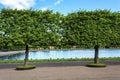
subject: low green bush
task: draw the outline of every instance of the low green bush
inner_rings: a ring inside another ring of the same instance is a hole
[[[101,63],[96,63],[98,64],[92,63],[85,65],[88,67],[106,67],[108,65]]]
[[[25,70],[37,68],[36,67],[35,65],[27,65],[25,66],[18,66],[17,65],[16,70]]]

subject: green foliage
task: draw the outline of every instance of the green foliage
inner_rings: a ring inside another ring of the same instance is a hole
[[[53,13],[53,11],[49,10],[44,11],[38,10],[29,10],[5,9],[1,9],[0,14],[0,49],[4,49],[13,50],[21,48],[24,49],[25,44],[29,44],[30,47],[37,47],[49,48],[49,46],[54,46],[57,48],[71,48],[74,46],[78,46],[82,48],[92,48],[96,45],[102,46],[103,47],[120,46],[120,26],[119,28],[120,22],[120,13],[118,12],[112,12],[108,10],[104,10],[86,11],[78,11],[69,13],[67,16],[64,16],[60,13],[59,12]]]
[[[89,47],[94,47],[96,45],[103,46],[101,47],[110,46],[120,46],[120,39],[119,35],[120,37],[119,30],[120,32],[120,27],[117,25],[120,24],[119,19],[116,17],[120,16],[119,12],[113,13],[115,12],[111,12],[107,10],[96,10],[94,11],[79,11],[71,13],[68,14],[65,18],[63,29],[64,30],[63,33],[63,37],[62,41],[64,42],[64,45],[68,45],[68,44],[72,46],[73,45],[78,45],[76,46],[80,45],[84,47],[91,48]]]
[[[1,10],[0,19],[0,26],[1,24],[0,31],[0,39],[2,42],[1,47],[4,48],[10,49],[10,50],[15,48],[19,46],[23,47],[23,49],[26,44],[36,47],[35,46],[43,47],[41,46],[49,46],[56,45],[54,46],[60,45],[59,40],[61,36],[59,33],[59,28],[60,20],[62,16],[61,14],[57,12],[55,13],[49,10],[45,11],[37,10],[21,10],[3,9]]]

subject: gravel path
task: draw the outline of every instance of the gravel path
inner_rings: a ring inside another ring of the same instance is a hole
[[[59,62],[43,63],[33,63],[36,64],[37,68],[30,70],[17,71],[15,70],[15,66],[19,65],[23,65],[19,63],[17,64],[13,63],[15,64],[0,64],[0,80],[120,80],[120,61],[104,61],[104,63],[108,64],[108,66],[104,68],[94,68],[86,67],[85,65],[90,62],[88,61],[78,61],[80,62],[74,61],[76,62]]]

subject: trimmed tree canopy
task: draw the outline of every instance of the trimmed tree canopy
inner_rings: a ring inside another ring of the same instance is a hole
[[[96,45],[104,47],[116,46],[120,46],[120,13],[118,12],[113,12],[106,10],[85,11],[79,11],[70,13],[66,16],[64,16],[58,12],[54,13],[50,10],[45,11],[37,10],[20,10],[14,9],[16,10],[8,9],[2,9],[0,12],[0,48],[14,49],[20,47],[24,47],[25,44],[29,44],[32,47],[37,47],[35,46],[42,47],[55,46],[59,47],[78,46],[85,48],[90,48],[95,46]]]
[[[63,42],[67,43],[63,45],[75,45],[83,47],[87,47],[88,48],[96,46],[96,45],[105,47],[106,46],[110,47],[111,46],[120,46],[120,13],[118,12],[111,12],[107,10],[98,10],[94,11],[79,11],[71,13],[70,13],[65,17],[63,29],[64,30],[63,33]]]
[[[22,47],[27,44],[28,44],[33,47],[36,46],[42,47],[45,46],[56,45],[54,46],[60,45],[59,42],[60,37],[61,35],[59,33],[59,28],[60,20],[62,15],[59,13],[58,12],[54,13],[53,12],[49,10],[45,11],[37,10],[21,10],[3,9],[1,10],[0,19],[0,26],[1,24],[0,30],[1,34],[0,36],[4,38],[0,38],[1,39],[3,39],[3,44],[1,45],[4,49],[5,48],[11,49],[16,47],[17,46],[22,46]]]

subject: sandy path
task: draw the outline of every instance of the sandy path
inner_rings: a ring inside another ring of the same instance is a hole
[[[83,66],[68,66],[52,67],[37,67],[36,69],[28,70],[21,71],[17,71],[13,68],[10,68],[0,69],[0,80],[120,80],[120,65],[110,65],[105,68],[91,68]]]

